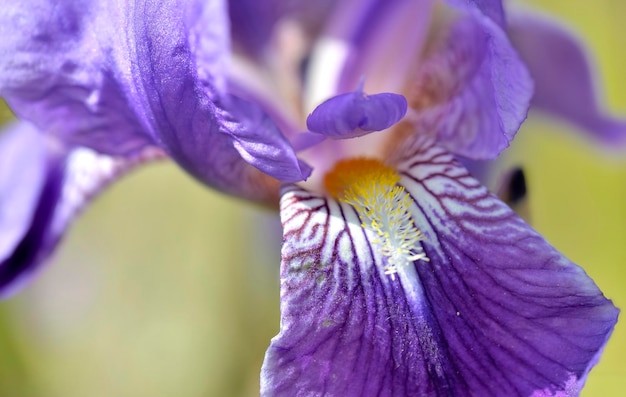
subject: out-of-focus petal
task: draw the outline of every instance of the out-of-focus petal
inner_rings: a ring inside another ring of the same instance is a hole
[[[444,0],[448,3],[452,5],[457,8],[466,9],[471,6],[475,6],[484,14],[489,17],[496,22],[500,26],[504,27],[506,23],[503,9],[502,0]]]
[[[28,220],[31,219],[46,178],[46,155],[45,142],[29,123],[11,125],[0,137],[0,260],[4,260],[18,243],[26,232],[29,224]]]
[[[262,58],[266,53],[277,23],[286,19],[292,19],[297,21],[311,37],[315,36],[323,26],[327,16],[338,2],[331,0],[322,0],[313,2],[305,0],[288,1],[274,0],[268,1],[240,0],[229,0],[228,5],[231,23],[231,29],[235,48],[255,58]]]
[[[624,142],[626,138],[626,118],[617,119],[605,113],[602,102],[599,98],[593,69],[586,50],[578,38],[564,27],[544,16],[527,13],[512,13],[509,18],[509,36],[528,67],[535,82],[535,94],[532,101],[533,108],[546,112],[573,123],[594,137],[608,143]]]
[[[358,137],[376,131],[387,129],[396,123],[407,113],[407,100],[401,95],[390,93],[383,93],[371,95],[367,95],[360,90],[352,92],[339,95],[329,99],[317,107],[308,117],[306,122],[309,131],[321,134],[330,137],[340,139]]]
[[[409,82],[410,90],[406,95],[412,110],[417,132],[435,134],[438,142],[452,152],[473,159],[489,159],[495,157],[508,146],[526,116],[532,94],[533,85],[528,72],[501,28],[489,18],[473,8],[466,13],[443,21],[435,30],[414,80]]]
[[[311,54],[307,75],[307,109],[338,93],[352,91],[365,76],[364,91],[369,92],[400,92],[404,83],[406,74],[413,69],[428,33],[434,0],[407,1],[403,0],[346,0],[339,3]]]
[[[12,294],[27,283],[52,253],[77,213],[104,188],[137,165],[163,156],[162,152],[154,148],[145,148],[129,158],[115,158],[98,154],[87,148],[75,148],[68,152],[51,138],[46,139],[31,125],[23,123],[14,126],[0,138],[0,296],[4,297]]]
[[[400,183],[413,200],[410,211],[416,226],[426,235],[420,244],[430,261],[418,260],[400,268],[394,278],[383,273],[385,254],[379,250],[374,233],[364,228],[353,207],[291,186],[282,190],[281,213],[284,230],[281,272],[281,331],[272,341],[262,369],[262,396],[330,395],[353,396],[446,396],[457,395],[490,396],[498,395],[533,396],[577,395],[597,359],[616,321],[618,310],[606,299],[581,268],[567,260],[460,166],[449,153],[432,145],[428,138],[407,143],[394,162],[401,176]]]

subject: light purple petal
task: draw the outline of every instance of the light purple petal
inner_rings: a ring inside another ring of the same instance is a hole
[[[22,238],[28,227],[41,192],[46,179],[46,151],[45,142],[30,124],[24,123],[12,125],[4,131],[0,137],[0,200],[0,260],[4,260]]]
[[[275,397],[312,395],[353,396],[576,396],[599,355],[615,323],[618,312],[580,268],[566,259],[461,167],[449,153],[424,139],[403,146],[406,150],[394,163],[401,175],[401,183],[414,201],[409,210],[417,227],[426,235],[421,244],[430,261],[418,260],[400,268],[394,279],[383,273],[384,257],[372,231],[364,229],[353,207],[291,186],[282,190],[281,213],[284,230],[281,272],[281,331],[272,341],[262,369],[262,395]]]
[[[0,296],[5,297],[14,293],[28,282],[52,253],[72,221],[81,209],[108,185],[139,164],[162,157],[164,153],[154,148],[147,148],[128,158],[115,158],[97,154],[90,149],[76,148],[68,152],[51,137],[47,138],[29,124],[22,123],[14,126],[1,136],[0,144]]]
[[[470,11],[438,29],[411,85],[411,91],[406,95],[412,108],[417,131],[435,134],[439,143],[454,153],[473,159],[487,159],[495,157],[508,146],[526,116],[532,92],[532,83],[528,72],[502,30],[494,21],[475,10]]]
[[[565,28],[546,17],[525,13],[523,14],[510,14],[509,35],[511,40],[528,67],[535,82],[535,94],[532,101],[533,108],[543,111],[573,123],[589,134],[607,143],[623,143],[626,139],[626,119],[608,116],[598,95],[598,89],[588,53],[579,39]]]
[[[307,83],[316,89],[320,86],[328,86],[323,93],[316,95],[316,100],[320,101],[339,92],[349,92],[366,76],[365,90],[369,92],[400,92],[407,73],[412,69],[426,39],[435,1],[431,0],[410,1],[398,0],[348,0],[339,3],[332,15],[324,32],[324,38],[318,42],[316,51],[312,53]],[[337,54],[336,47],[341,42],[341,51]]]
[[[307,118],[307,128],[312,132],[338,139],[358,137],[376,131],[387,129],[399,121],[407,112],[407,100],[401,95],[390,93],[383,93],[371,95],[366,95],[360,90],[352,92],[339,95],[329,99],[317,107]]]

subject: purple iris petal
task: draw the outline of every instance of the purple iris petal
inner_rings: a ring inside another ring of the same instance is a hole
[[[135,2],[102,0],[66,2],[39,0],[28,3],[6,2],[0,6],[0,33],[7,38],[0,43],[0,93],[20,117],[33,122],[41,130],[57,136],[64,144],[89,147],[110,155],[132,155],[149,143],[157,144],[189,172],[207,184],[244,197],[255,198],[260,194],[256,186],[242,184],[251,178],[240,178],[242,174],[259,176],[248,162],[281,179],[289,166],[259,167],[269,158],[291,166],[295,171],[304,167],[275,126],[269,120],[259,124],[245,124],[258,119],[256,106],[251,103],[237,113],[240,128],[223,131],[232,120],[221,116],[232,114],[226,89],[225,63],[229,55],[228,22],[224,1],[179,1],[165,2],[150,0]],[[247,150],[245,161],[240,156],[241,142],[253,128],[257,135],[264,137],[264,150]],[[296,177],[291,174],[284,179],[292,182]],[[215,170],[228,163],[228,170]]]
[[[547,112],[577,125],[590,134],[608,143],[623,142],[626,138],[626,120],[614,118],[606,115],[601,102],[598,97],[598,90],[587,52],[577,37],[555,22],[541,16],[529,14],[513,14],[510,19],[509,35],[513,43],[526,63],[535,82],[535,93],[532,104],[536,109]]]
[[[317,64],[322,66],[314,78],[335,82],[329,91],[336,92],[349,91],[362,80],[363,76],[367,76],[367,88],[371,83],[374,92],[386,91],[400,92],[407,73],[414,68],[414,63],[426,40],[433,11],[434,0],[411,1],[397,0],[340,1],[324,33],[326,41],[334,45],[339,42],[345,45],[346,54],[341,54],[341,64],[329,70],[327,66],[337,62],[335,51],[331,49],[331,56],[325,51],[320,51],[318,60],[314,51],[311,61],[313,75]]]
[[[577,395],[611,332],[618,315],[617,309],[606,299],[581,268],[567,260],[460,166],[449,153],[432,145],[427,138],[407,144],[395,163],[402,178],[400,183],[413,200],[410,209],[415,225],[426,235],[421,244],[430,261],[419,260],[401,268],[394,279],[383,273],[385,255],[374,240],[380,237],[363,228],[353,207],[292,186],[284,189],[280,207],[284,231],[281,274],[281,330],[267,352],[262,372],[262,396],[326,395],[348,396],[441,396],[462,395],[485,396],[534,396]]]
[[[370,80],[380,91],[390,91],[404,94],[409,104],[409,118],[414,120],[416,133],[437,135],[439,143],[457,154],[474,159],[493,159],[508,146],[527,114],[533,88],[529,73],[499,24],[503,23],[501,4],[495,1],[448,0],[453,10],[442,7],[434,7],[431,1],[409,2],[396,1],[384,2],[371,0],[364,6],[358,2],[349,3],[338,10],[347,16],[351,11],[356,17],[348,24],[338,18],[328,31],[329,37],[345,41],[349,50],[337,84],[342,89],[354,84],[363,75],[368,76],[367,90]],[[436,19],[439,23],[429,23]]]
[[[270,118],[258,107],[251,103],[235,97],[231,97],[231,115],[236,116],[232,120],[223,123],[225,128],[232,138],[234,146],[244,160],[265,173],[285,182],[295,182],[304,180],[309,176],[312,170],[306,163],[298,160],[292,147],[285,137],[280,132]]]
[[[53,251],[75,216],[97,193],[138,164],[161,157],[163,152],[153,148],[147,148],[130,158],[123,159],[99,155],[87,148],[76,148],[68,153],[52,138],[45,138],[29,124],[23,123],[16,125],[1,136],[0,144],[0,237],[0,296],[10,295],[28,282]]]
[[[390,93],[383,93],[367,96],[360,90],[339,95],[329,99],[317,107],[307,118],[307,128],[312,132],[339,139],[358,137],[376,131],[380,131],[390,127],[399,121],[407,112],[407,100],[401,95]]]
[[[409,105],[415,112],[415,120],[418,131],[428,131],[436,134],[439,143],[454,153],[473,159],[487,159],[495,157],[508,146],[526,116],[532,92],[532,83],[528,72],[500,27],[489,18],[471,9],[470,12],[454,21],[452,25],[440,30],[429,51],[425,56],[409,94]]]
[[[57,135],[70,144],[86,146],[112,154],[129,154],[142,148],[151,139],[142,130],[142,120],[138,119],[137,114],[142,106],[135,92],[139,87],[133,86],[131,57],[134,39],[124,36],[130,33],[123,16],[111,14],[115,8],[108,9],[105,2],[56,2],[40,0],[31,2],[13,2],[7,1],[0,3],[0,35],[5,38],[0,44],[0,93],[7,101],[18,116],[33,122],[41,129]]]

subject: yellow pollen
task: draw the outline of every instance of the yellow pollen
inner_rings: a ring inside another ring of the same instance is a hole
[[[396,185],[400,180],[399,174],[392,168],[375,159],[361,158],[356,158],[339,162],[325,177],[324,183],[328,193],[340,201],[352,205],[357,212],[364,228],[373,231],[377,238],[372,242],[379,246],[386,262],[384,272],[394,278],[400,266],[407,266],[417,260],[429,261],[419,242],[424,240],[423,233],[417,228],[409,210],[412,203],[412,199],[402,186]]]

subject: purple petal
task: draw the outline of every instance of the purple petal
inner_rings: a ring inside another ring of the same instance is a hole
[[[339,3],[332,16],[324,33],[325,38],[317,43],[317,50],[312,53],[307,84],[317,90],[310,102],[315,104],[336,93],[350,91],[366,76],[365,90],[369,92],[400,92],[407,73],[414,68],[414,63],[427,37],[434,1],[373,0],[359,1],[351,0]]]
[[[231,23],[231,29],[235,47],[245,53],[256,58],[263,58],[267,51],[278,22],[290,19],[297,20],[311,37],[316,36],[325,22],[328,15],[337,3],[333,0],[321,0],[313,2],[305,0],[288,1],[274,0],[270,1],[230,0],[228,4]]]
[[[436,134],[439,143],[454,153],[473,159],[487,159],[495,157],[508,146],[526,116],[532,92],[532,82],[526,69],[500,27],[489,18],[471,9],[467,14],[458,18],[450,25],[439,30],[432,40],[407,97],[411,108],[415,111],[414,117],[417,130]]]
[[[0,138],[0,237],[0,296],[4,297],[14,293],[28,282],[50,256],[77,213],[103,189],[115,180],[136,166],[147,161],[162,157],[162,152],[153,148],[147,148],[130,158],[114,158],[98,154],[86,148],[77,148],[68,153],[52,138],[47,139],[30,125],[24,123],[15,125]]]
[[[231,107],[234,118],[229,122],[223,123],[232,138],[234,146],[244,160],[263,172],[276,178],[283,182],[295,182],[305,180],[311,173],[312,169],[305,163],[297,159],[294,149],[266,114],[257,106],[236,97],[231,97],[232,102]]]
[[[503,23],[500,3],[492,1],[449,0],[454,11],[443,6],[434,7],[431,1],[409,2],[396,1],[384,2],[371,0],[364,3],[347,1],[339,8],[327,33],[330,48],[343,44],[343,51],[337,56],[342,63],[328,67],[333,61],[322,48],[311,58],[311,83],[324,80],[336,81],[325,90],[332,93],[333,88],[344,90],[355,85],[362,75],[368,76],[364,90],[402,93],[407,98],[410,109],[407,118],[414,121],[416,133],[437,135],[439,143],[457,154],[474,159],[492,159],[508,146],[526,116],[532,94],[532,82],[528,72],[499,24]]]
[[[130,56],[134,39],[129,37],[129,31],[122,16],[113,14],[115,8],[108,9],[105,2],[57,2],[41,0],[29,2],[16,2],[4,1],[0,6],[0,35],[5,38],[0,45],[0,93],[7,101],[18,116],[33,122],[41,129],[57,135],[70,144],[86,146],[112,154],[129,154],[142,148],[150,140],[138,115],[144,112],[133,83]],[[119,14],[130,14],[127,9]]]
[[[157,144],[189,172],[205,183],[231,193],[254,199],[276,195],[276,181],[259,177],[260,173],[240,157],[241,145],[223,132],[232,121],[222,116],[233,113],[226,90],[225,63],[229,55],[228,22],[224,1],[88,1],[62,2],[39,0],[31,3],[7,2],[0,7],[0,34],[7,39],[0,44],[0,92],[20,117],[32,121],[44,132],[56,135],[67,145],[89,147],[108,155],[132,155],[148,143]],[[241,131],[264,127],[256,134],[265,136],[264,145],[276,152],[282,162],[291,164],[295,173],[304,168],[275,126],[268,121],[261,124],[244,125]],[[257,109],[251,104],[244,108],[253,114],[238,111],[239,124],[257,120]],[[266,157],[257,159],[255,151],[247,150],[247,160],[257,167]],[[252,178],[269,182],[259,191],[258,183],[246,184]],[[282,165],[275,176],[281,178],[284,174]],[[227,164],[228,170],[218,169]],[[295,180],[292,174],[286,180]]]
[[[281,272],[281,331],[272,341],[262,369],[262,395],[281,396],[313,395],[362,396],[486,396],[501,395],[520,396],[577,395],[613,329],[618,312],[580,268],[566,259],[461,167],[450,154],[425,139],[404,145],[405,153],[394,162],[401,176],[400,183],[413,200],[410,211],[415,227],[426,235],[420,244],[430,261],[418,260],[400,268],[395,278],[383,273],[384,257],[372,231],[362,228],[355,208],[293,186],[284,188],[280,211],[284,229]]]
[[[478,8],[481,12],[493,20],[499,25],[503,27],[506,23],[503,9],[502,0],[446,0],[446,2],[458,8],[463,9],[468,9],[469,6],[474,6]]]
[[[564,119],[573,123],[591,135],[608,143],[624,142],[626,138],[626,118],[619,119],[606,115],[602,102],[599,98],[595,75],[590,63],[588,53],[578,38],[563,27],[548,18],[530,14],[512,14],[510,18],[509,35],[513,43],[526,63],[535,82],[535,94],[532,101],[534,108]]]
[[[307,118],[307,128],[312,132],[339,139],[358,137],[376,131],[387,129],[399,121],[407,112],[407,100],[401,95],[390,93],[384,93],[366,96],[361,90],[352,92],[339,95],[329,99],[317,107]]]

